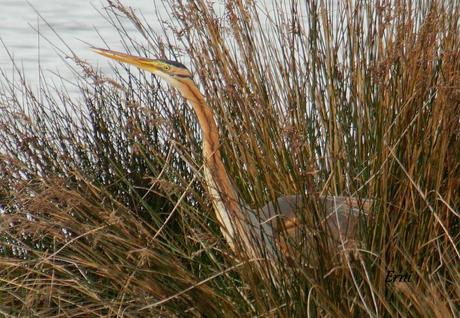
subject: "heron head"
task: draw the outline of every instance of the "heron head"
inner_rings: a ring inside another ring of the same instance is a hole
[[[162,78],[175,87],[177,87],[186,80],[191,79],[193,74],[180,62],[162,59],[152,59],[141,57],[131,55],[115,51],[98,48],[92,48],[92,50],[101,55],[118,61],[133,65],[139,68],[150,72]]]

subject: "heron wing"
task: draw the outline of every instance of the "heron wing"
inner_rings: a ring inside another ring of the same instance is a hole
[[[367,214],[370,210],[373,201],[368,199],[360,199],[343,196],[323,196],[318,198],[316,206],[318,210],[317,213],[321,218],[320,222],[325,222],[335,240],[341,241],[352,238],[356,235],[357,224],[360,216]],[[262,212],[272,225],[276,237],[281,231],[285,231],[289,237],[295,236],[296,230],[300,223],[302,217],[309,217],[307,207],[301,194],[280,197],[275,201],[270,202],[262,208]]]

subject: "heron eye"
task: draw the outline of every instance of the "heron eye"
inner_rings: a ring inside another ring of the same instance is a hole
[[[168,65],[164,65],[163,68],[165,71],[169,71],[170,70],[170,66]]]

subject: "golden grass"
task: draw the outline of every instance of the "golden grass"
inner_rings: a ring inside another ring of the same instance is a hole
[[[266,6],[258,2],[227,1],[223,15],[218,15],[206,1],[170,2],[176,42],[166,43],[165,35],[154,35],[130,10],[111,0],[109,15],[125,14],[135,24],[149,45],[148,50],[135,46],[139,54],[187,61],[216,116],[222,135],[222,149],[226,167],[246,201],[254,208],[283,194],[303,193],[349,195],[374,199],[373,216],[361,224],[362,243],[350,253],[329,248],[322,232],[307,251],[302,251],[291,268],[281,263],[276,284],[263,278],[250,264],[236,260],[222,239],[202,184],[199,127],[192,111],[178,95],[147,74],[117,72],[114,79],[105,77],[76,59],[85,77],[80,83],[83,102],[57,97],[46,91],[42,100],[29,91],[22,97],[6,77],[0,96],[0,209],[0,315],[49,317],[250,316],[299,317],[422,316],[445,317],[459,315],[460,281],[459,261],[460,151],[460,36],[458,26],[460,14],[459,1],[375,6],[372,2],[332,6],[326,1],[311,1],[304,5],[281,2]],[[387,282],[389,271],[410,275],[410,282]],[[133,44],[120,23],[115,25],[128,47]],[[277,12],[268,19],[264,11]]]

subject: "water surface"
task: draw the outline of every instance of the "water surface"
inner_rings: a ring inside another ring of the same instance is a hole
[[[60,48],[68,53],[69,51],[54,32],[55,31],[75,53],[92,64],[101,66],[108,71],[108,62],[89,50],[89,44],[97,46],[104,46],[101,35],[112,49],[123,50],[119,35],[106,19],[104,11],[105,1],[30,0],[27,2],[23,0],[0,0],[0,37],[7,49],[0,45],[0,68],[10,78],[17,77],[13,72],[13,64],[7,51],[13,56],[14,60],[26,75],[28,81],[32,86],[38,83],[38,71],[39,65],[47,73],[51,72],[58,73],[65,78],[70,80],[74,77],[64,61],[57,52]],[[131,6],[135,12],[141,15],[155,28],[155,23],[160,30],[160,27],[157,17],[158,10],[160,15],[162,8],[155,8],[153,0],[140,1],[129,0],[122,2],[127,6]],[[135,37],[138,32],[130,23],[124,23],[129,33]],[[53,43],[58,49],[54,48],[49,42]]]

